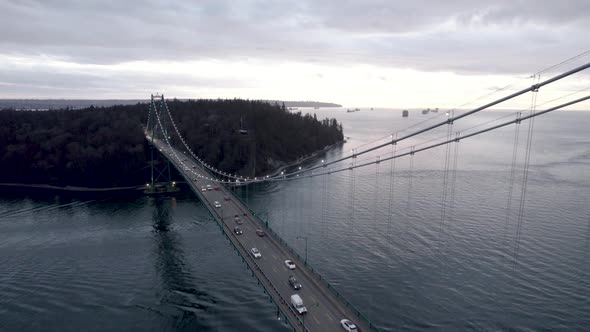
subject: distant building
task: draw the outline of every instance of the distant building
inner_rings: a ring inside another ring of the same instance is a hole
[[[403,110],[402,115],[404,117],[408,117],[409,113],[408,110]]]

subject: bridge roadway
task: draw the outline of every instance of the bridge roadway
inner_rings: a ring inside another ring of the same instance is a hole
[[[320,276],[312,271],[295,255],[287,248],[274,232],[268,232],[260,219],[252,215],[246,205],[224,186],[208,180],[197,178],[190,170],[194,171],[200,174],[207,174],[199,164],[175,149],[176,157],[168,146],[163,141],[154,139],[154,144],[175,166],[214,217],[252,272],[263,286],[274,302],[296,331],[345,331],[339,321],[345,318],[353,321],[361,331],[369,331],[369,324],[360,318],[357,311],[347,304],[346,300],[336,294]],[[290,298],[291,294],[299,294],[303,300],[304,304],[307,309],[307,314],[299,315],[290,304]],[[294,290],[288,283],[289,275],[294,275],[303,287],[299,290]],[[243,223],[240,227],[244,232],[240,235],[234,234],[233,229],[237,224],[234,219],[235,215],[239,215]],[[262,257],[257,259],[253,257],[250,251],[254,246],[260,250]],[[290,271],[283,262],[288,259],[292,260],[296,265],[296,269]],[[205,185],[219,186],[219,190],[201,191]],[[255,233],[257,229],[265,230],[266,235],[262,238]],[[221,204],[221,208],[217,208],[213,205],[216,200]],[[146,137],[151,143],[151,137]]]

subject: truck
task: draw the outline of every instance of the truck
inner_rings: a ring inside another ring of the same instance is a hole
[[[298,313],[302,315],[308,312],[306,308],[303,304],[303,300],[301,298],[298,294],[295,294],[291,295],[291,303],[292,305]]]

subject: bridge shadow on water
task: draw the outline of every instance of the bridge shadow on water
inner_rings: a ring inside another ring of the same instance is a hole
[[[174,228],[171,212],[176,205],[176,198],[171,197],[152,198],[153,214],[152,218],[155,247],[155,269],[160,279],[161,286],[156,295],[160,303],[154,308],[149,309],[162,317],[160,331],[193,331],[197,329],[201,331],[213,330],[207,323],[208,316],[207,312],[212,310],[212,306],[217,302],[212,295],[195,287],[197,283],[186,262],[181,236]]]

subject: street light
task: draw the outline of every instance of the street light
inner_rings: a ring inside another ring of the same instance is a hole
[[[296,237],[296,239],[305,240],[305,265],[307,265],[307,259],[308,245],[307,236],[303,237]]]

